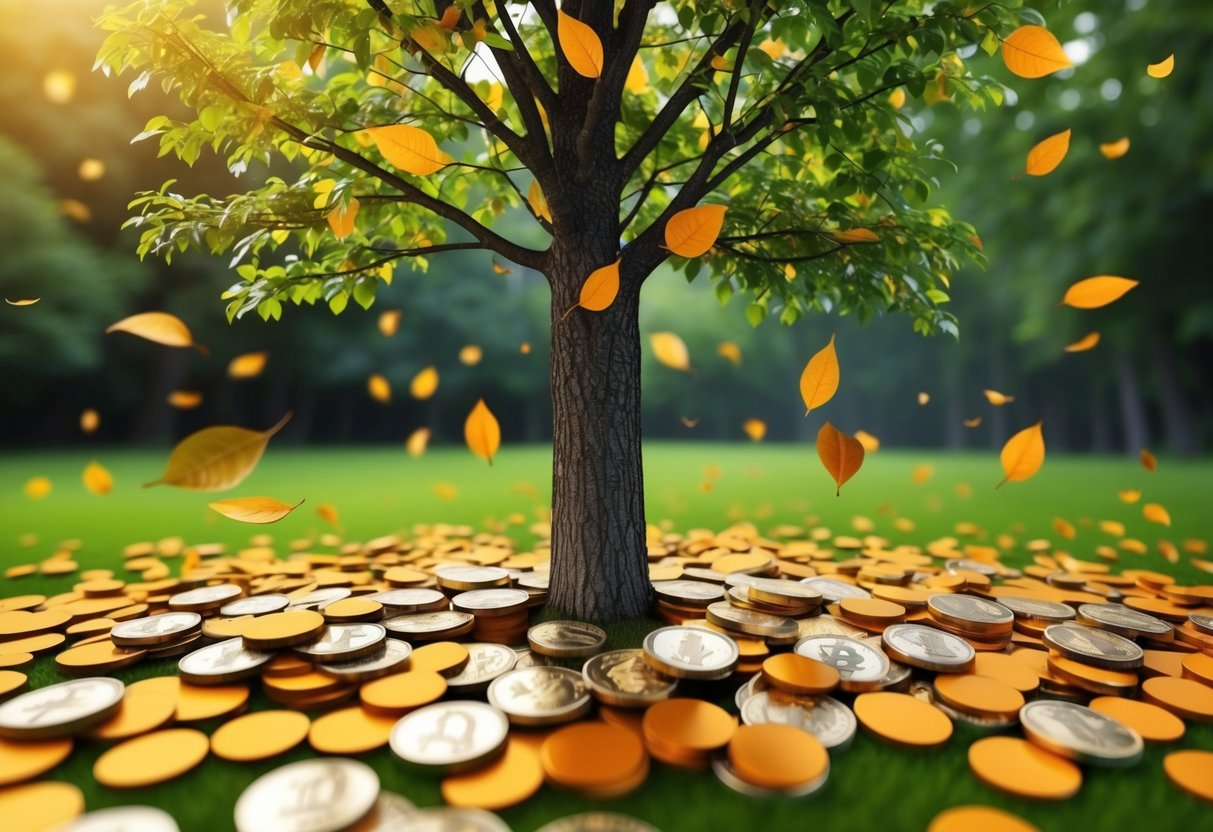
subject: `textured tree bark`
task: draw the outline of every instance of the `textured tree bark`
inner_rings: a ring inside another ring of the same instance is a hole
[[[625,281],[615,302],[604,313],[576,309],[561,320],[577,300],[580,286],[593,267],[579,257],[558,265],[552,274],[552,337],[551,390],[553,409],[553,480],[552,561],[548,604],[577,618],[599,620],[639,617],[650,612],[651,584],[648,580],[641,444],[640,385],[639,281]]]

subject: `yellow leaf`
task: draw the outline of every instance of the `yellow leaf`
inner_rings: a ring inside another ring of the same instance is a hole
[[[735,366],[739,367],[742,362],[742,355],[739,346],[733,342],[727,341],[719,343],[717,350],[718,354],[727,360]]]
[[[50,494],[53,488],[52,480],[44,476],[36,476],[29,479],[25,484],[23,488],[24,493],[31,499],[35,500],[39,500],[44,498]]]
[[[1073,524],[1066,520],[1058,517],[1053,519],[1053,528],[1060,536],[1068,540],[1074,540],[1077,535],[1077,531]]]
[[[101,495],[107,495],[112,491],[114,482],[111,474],[106,468],[95,461],[91,461],[84,469],[82,475],[82,480],[87,490],[94,494]]]
[[[840,380],[840,370],[835,347],[835,336],[832,335],[827,345],[816,353],[807,363],[802,373],[799,384],[800,390],[806,409],[806,417],[811,410],[828,402],[836,393]]]
[[[323,520],[331,525],[337,525],[339,521],[339,514],[337,509],[330,504],[325,503],[317,505],[316,510],[316,514]]]
[[[701,256],[711,248],[720,234],[727,206],[723,205],[702,205],[680,211],[673,215],[666,224],[664,231],[666,248],[673,253],[688,259]]]
[[[994,406],[1003,406],[1016,400],[1013,396],[1009,396],[998,391],[990,389],[982,390],[989,403]]]
[[[398,124],[368,129],[368,132],[382,155],[392,165],[411,174],[422,176],[431,175],[452,162],[452,158],[439,149],[434,138],[427,131],[408,125]]]
[[[321,65],[327,48],[326,44],[315,44],[309,56],[307,63],[313,75],[319,75],[321,71]]]
[[[618,293],[620,285],[620,258],[612,263],[595,270],[587,277],[580,291],[578,306],[587,310],[596,312],[605,310],[612,304]]]
[[[459,354],[459,359],[461,363],[467,366],[474,366],[480,363],[483,357],[483,349],[477,345],[471,344],[461,348]]]
[[[550,209],[542,189],[537,180],[533,180],[528,189],[527,199],[532,211],[535,215],[551,224],[553,221]],[[497,264],[493,263],[496,269]],[[505,273],[509,274],[508,269]]]
[[[413,397],[419,400],[424,400],[433,396],[439,386],[439,374],[435,367],[429,366],[418,372],[410,382],[410,392]]]
[[[1158,79],[1164,78],[1168,76],[1172,73],[1174,66],[1174,53],[1158,63],[1147,65],[1147,74],[1151,77]]]
[[[920,391],[917,395],[917,401],[920,406],[926,406],[930,401],[930,394],[924,391]]]
[[[649,76],[642,59],[638,56],[634,59],[625,82],[625,89],[634,94],[642,94],[647,91],[649,83]]]
[[[247,498],[235,498],[215,501],[208,504],[211,509],[230,519],[251,524],[267,524],[276,522],[282,519],[303,503],[303,499],[293,506],[268,497],[249,497]]]
[[[1142,449],[1140,452],[1140,461],[1143,467],[1150,472],[1154,472],[1157,468],[1158,463],[1155,455],[1147,449]]]
[[[982,423],[983,417],[979,416],[971,419],[962,420],[965,427],[970,429],[979,427]]]
[[[1037,473],[1045,460],[1045,446],[1042,429],[1042,421],[1034,425],[1018,432],[1005,443],[1000,455],[1000,461],[1004,471],[1005,477],[998,487],[1008,482],[1018,482],[1028,479]]]
[[[758,48],[768,55],[772,61],[778,61],[787,51],[787,44],[781,39],[765,39],[759,44]]]
[[[866,453],[874,453],[878,451],[881,445],[880,440],[875,436],[863,430],[858,430],[854,435],[855,439],[859,441]]]
[[[435,484],[431,487],[437,497],[445,501],[452,501],[456,498],[458,493],[455,485],[447,482],[440,482]]]
[[[487,460],[491,466],[494,456],[499,448],[501,439],[500,428],[497,420],[481,398],[469,414],[465,422],[464,430],[466,443],[471,451],[476,455]]]
[[[100,418],[97,410],[91,408],[83,410],[80,416],[80,428],[83,433],[87,434],[91,434],[96,431],[100,423]]]
[[[411,433],[407,439],[405,444],[407,453],[411,456],[418,457],[422,456],[426,451],[431,434],[430,428],[418,428]]]
[[[743,429],[749,438],[755,442],[760,441],[765,437],[767,429],[766,423],[758,419],[748,419],[743,424]]]
[[[1118,497],[1122,503],[1129,504],[1133,504],[1139,501],[1142,493],[1140,490],[1123,490],[1118,492]]]
[[[1171,518],[1167,509],[1160,504],[1156,503],[1148,503],[1143,506],[1143,515],[1147,521],[1168,527],[1171,526]]]
[[[694,418],[680,417],[680,421],[683,425],[685,427],[689,429],[694,429],[701,422],[699,417]]]
[[[731,71],[731,65],[725,57],[721,55],[713,55],[710,61],[710,65],[714,70],[724,72]]]
[[[450,43],[450,33],[436,24],[427,23],[410,30],[408,35],[416,44],[429,53],[440,53],[445,51]]]
[[[384,337],[391,337],[395,335],[398,329],[402,313],[400,309],[393,309],[382,312],[378,319],[378,329]]]
[[[172,407],[184,410],[193,409],[199,406],[203,400],[202,394],[195,391],[177,390],[170,392],[167,397],[167,401]]]
[[[1017,29],[1003,40],[1002,53],[1005,65],[1013,74],[1026,78],[1040,78],[1073,65],[1054,35],[1042,27],[1033,25],[1025,25]]]
[[[1043,140],[1034,146],[1028,154],[1025,173],[1035,176],[1043,176],[1049,174],[1059,166],[1068,152],[1071,134],[1071,130],[1067,129]]]
[[[520,354],[525,355],[529,355],[532,350],[532,345],[528,342],[522,342],[519,346],[519,350]]]
[[[1130,141],[1128,137],[1124,137],[1111,143],[1099,143],[1100,152],[1108,159],[1113,160],[1123,157],[1128,151],[1130,147]]]
[[[1125,528],[1124,524],[1117,521],[1104,520],[1099,522],[1099,528],[1105,533],[1117,537],[1123,537],[1125,534]]]
[[[227,371],[229,377],[235,379],[256,377],[263,371],[268,359],[268,353],[263,351],[241,354],[230,361]]]
[[[831,232],[831,236],[840,243],[849,244],[872,243],[877,242],[881,239],[877,233],[867,228],[856,228],[854,229]]]
[[[865,452],[863,446],[858,440],[839,431],[827,421],[818,432],[816,443],[819,458],[836,483],[836,496],[840,494],[841,486],[851,478],[859,469],[863,462]]]
[[[512,273],[511,269],[499,263],[494,259],[492,262],[492,270],[495,275],[508,275]]]
[[[1062,301],[1062,304],[1081,309],[1091,309],[1103,307],[1115,301],[1138,285],[1138,281],[1116,276],[1096,276],[1076,282],[1068,289]]]
[[[375,401],[386,404],[390,402],[391,398],[391,391],[390,382],[382,375],[377,373],[372,375],[368,378],[367,385],[368,393]]]
[[[1065,351],[1071,353],[1084,352],[1092,349],[1099,344],[1102,335],[1097,331],[1093,331],[1077,341],[1070,344],[1065,347]]]
[[[249,475],[258,463],[269,441],[291,418],[292,414],[288,413],[276,424],[265,432],[230,426],[219,426],[202,429],[190,435],[176,445],[170,454],[165,472],[158,480],[147,483],[143,487],[165,484],[196,491],[220,491],[235,487]]]
[[[1157,547],[1160,555],[1170,563],[1175,564],[1179,562],[1180,557],[1178,548],[1172,543],[1166,540],[1158,540]]]
[[[344,205],[339,204],[330,211],[326,216],[329,225],[335,236],[339,239],[343,239],[353,233],[355,226],[355,221],[359,212],[360,204],[356,198],[351,198]]]
[[[914,468],[911,474],[911,479],[912,483],[921,485],[929,481],[933,475],[934,471],[932,466],[925,463],[921,463]]]
[[[30,306],[37,303],[41,298],[32,298],[12,300],[6,298],[5,301],[8,305],[20,307]]]
[[[690,369],[689,353],[685,344],[681,338],[674,333],[666,332],[657,332],[650,335],[650,341],[655,357],[659,363],[676,370],[685,371]]]
[[[601,41],[592,28],[562,11],[558,11],[558,21],[557,36],[562,54],[575,71],[584,77],[597,78],[601,76],[603,65],[603,49]]]
[[[904,88],[899,87],[892,92],[889,97],[889,104],[895,109],[899,109],[903,107],[907,98]]]
[[[127,317],[113,324],[106,329],[107,334],[119,331],[126,332],[160,344],[176,347],[189,347],[194,345],[190,330],[180,319],[173,315],[161,312],[146,312]]]

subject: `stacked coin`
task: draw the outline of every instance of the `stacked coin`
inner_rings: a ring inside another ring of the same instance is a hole
[[[946,632],[962,637],[976,650],[1003,651],[1009,643],[1015,617],[1011,610],[995,601],[971,595],[953,593],[932,595],[926,602],[930,625]]]
[[[703,581],[682,579],[678,580],[656,581],[653,584],[656,600],[656,616],[668,624],[677,625],[689,620],[702,619],[708,606],[713,603],[724,599],[725,591],[720,584]]]
[[[461,592],[453,597],[452,606],[457,611],[471,614],[474,618],[472,634],[479,641],[508,645],[524,643],[530,614],[530,596],[525,590],[503,587],[502,588],[478,589]]]

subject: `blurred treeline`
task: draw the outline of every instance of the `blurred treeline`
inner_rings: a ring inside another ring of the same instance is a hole
[[[648,437],[740,440],[745,419],[763,419],[771,439],[809,438],[820,420],[804,420],[796,383],[804,363],[836,331],[843,386],[822,414],[847,432],[863,428],[889,445],[996,447],[1013,431],[1043,418],[1050,449],[1134,453],[1143,446],[1191,455],[1213,446],[1213,244],[1208,228],[1213,210],[1213,5],[1204,0],[1076,0],[1059,8],[1043,4],[1051,30],[1088,57],[1077,69],[1036,81],[1013,78],[997,56],[965,55],[978,71],[1000,78],[1017,92],[1006,109],[981,113],[959,111],[947,101],[908,101],[903,109],[960,169],[940,165],[937,201],[978,226],[990,264],[955,276],[951,305],[961,324],[961,339],[916,337],[905,319],[878,319],[866,326],[826,316],[789,329],[771,321],[754,330],[745,322],[741,300],[721,308],[707,285],[658,274],[646,285],[642,330],[676,332],[689,344],[695,373],[679,374],[646,357],[644,396]],[[0,306],[0,442],[10,447],[88,442],[160,442],[216,421],[266,428],[288,409],[297,414],[286,436],[313,442],[399,441],[417,426],[433,427],[437,440],[460,440],[464,415],[482,395],[499,416],[507,442],[548,438],[548,293],[541,277],[521,270],[495,275],[487,254],[437,255],[425,274],[402,268],[368,313],[353,305],[337,318],[323,308],[289,308],[277,324],[249,317],[228,326],[219,294],[236,279],[225,262],[198,257],[138,262],[133,233],[119,231],[131,195],[177,177],[176,190],[226,195],[268,172],[257,168],[234,178],[210,152],[192,169],[156,156],[156,140],[128,144],[152,115],[177,110],[154,85],[128,99],[126,84],[89,71],[102,35],[91,26],[100,0],[0,1],[0,51],[8,64],[0,77],[0,296],[43,298],[33,307]],[[103,329],[125,315],[148,310],[170,311],[184,319],[211,354],[165,348]],[[1055,307],[1069,283],[1099,273],[1140,279],[1142,285],[1116,305],[1089,313]],[[1034,142],[1068,127],[1074,131],[1070,155],[1056,172],[1044,178],[1017,177]],[[227,379],[227,361],[254,349],[270,352],[267,369],[256,379]],[[438,393],[425,403],[408,397],[408,380],[429,364],[442,374]],[[366,378],[378,371],[394,384],[391,404],[378,404],[367,395]],[[179,389],[200,391],[204,404],[190,412],[170,408],[165,395]],[[375,326],[380,311],[402,309],[399,333],[386,339]],[[1163,81],[1146,77],[1145,66],[1176,52],[1175,73]],[[1103,341],[1091,352],[1067,354],[1063,346],[1097,329]],[[79,413],[97,408],[102,427],[90,438],[80,435]],[[1128,155],[1108,161],[1097,145],[1128,136]],[[469,343],[482,347],[484,358],[476,367],[460,364],[458,351]],[[716,352],[722,340],[740,345],[739,368]],[[985,402],[983,387],[1017,397],[999,409]]]

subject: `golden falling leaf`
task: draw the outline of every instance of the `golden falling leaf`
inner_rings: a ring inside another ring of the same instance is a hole
[[[841,486],[851,478],[859,469],[863,462],[865,452],[863,446],[858,440],[839,431],[827,421],[818,432],[816,443],[819,457],[824,466],[836,483],[836,496],[840,495]]]
[[[1178,549],[1172,542],[1165,540],[1159,540],[1157,543],[1157,548],[1161,556],[1170,563],[1175,564],[1179,562],[1180,558],[1180,554]]]
[[[840,380],[840,370],[835,345],[835,336],[831,335],[829,342],[808,361],[801,375],[799,386],[807,416],[812,409],[824,405],[836,394]]]
[[[378,319],[377,325],[380,332],[384,337],[392,337],[397,333],[402,313],[400,309],[391,309],[381,313]]]
[[[92,408],[88,408],[81,412],[79,423],[81,431],[85,434],[92,434],[98,429],[100,422],[100,417],[98,411]]]
[[[535,215],[551,224],[553,221],[551,211],[545,196],[537,179],[531,181],[528,191],[527,201]],[[494,265],[496,271],[496,263]],[[504,273],[508,273],[507,269]]]
[[[890,93],[888,100],[891,107],[895,109],[900,109],[905,105],[907,98],[904,88],[899,87]]]
[[[337,204],[326,216],[327,221],[335,237],[343,239],[353,233],[355,226],[355,222],[359,212],[360,204],[356,198],[351,198],[344,204]]]
[[[1099,529],[1106,534],[1116,537],[1124,537],[1126,530],[1124,524],[1118,521],[1104,520],[1099,522]]]
[[[439,385],[439,375],[436,367],[430,366],[418,372],[410,382],[410,395],[419,400],[424,400],[433,396]]]
[[[930,401],[930,394],[924,391],[920,391],[917,395],[917,402],[919,406],[926,406]]]
[[[989,389],[984,389],[983,394],[991,405],[996,406],[1003,406],[1014,401],[1016,397],[1007,395],[995,390]]]
[[[1070,344],[1064,348],[1066,352],[1073,353],[1089,351],[1098,345],[1101,339],[1101,334],[1097,331],[1093,331],[1077,341]]]
[[[1139,456],[1141,464],[1147,471],[1154,472],[1157,468],[1158,463],[1155,455],[1147,449],[1142,449]]]
[[[1068,152],[1070,143],[1071,131],[1068,129],[1042,140],[1031,149],[1028,155],[1025,171],[1028,175],[1037,176],[1043,176],[1049,174],[1061,164]]]
[[[113,324],[106,329],[106,334],[121,331],[161,344],[174,347],[192,347],[194,343],[188,327],[178,318],[172,314],[160,312],[147,312],[130,316]]]
[[[1172,73],[1174,66],[1174,54],[1172,54],[1161,61],[1147,66],[1147,73],[1150,77],[1158,79],[1166,78]]]
[[[1005,65],[1014,74],[1024,78],[1040,78],[1073,65],[1055,36],[1042,26],[1026,25],[1018,28],[1002,41],[1002,54]]]
[[[50,494],[53,488],[52,482],[48,477],[42,476],[36,476],[29,479],[24,485],[23,490],[27,497],[34,500],[38,500],[43,499]]]
[[[756,442],[760,441],[765,437],[767,430],[767,426],[765,422],[759,419],[753,418],[745,421],[742,426],[744,431],[751,440]]]
[[[1074,525],[1063,518],[1058,517],[1053,519],[1053,527],[1057,534],[1068,540],[1074,540],[1077,535],[1077,531]]]
[[[932,465],[925,463],[921,463],[914,468],[911,474],[911,482],[919,485],[924,484],[932,478],[934,470]]]
[[[232,359],[227,369],[227,375],[234,379],[253,378],[259,376],[264,369],[268,359],[268,352],[260,351],[242,354]]]
[[[683,425],[685,427],[689,429],[693,429],[698,426],[701,420],[700,417],[691,418],[685,417],[680,417],[680,421]]]
[[[460,349],[458,357],[460,362],[467,366],[475,366],[480,363],[483,358],[483,351],[480,346],[473,344],[469,344]]]
[[[867,228],[856,228],[852,229],[833,232],[830,235],[837,241],[844,244],[855,244],[879,242],[881,239],[877,233]]]
[[[1000,455],[1000,460],[1005,476],[997,488],[1008,482],[1018,482],[1026,480],[1035,475],[1043,464],[1046,453],[1041,421],[1033,425],[1018,432],[1005,443]]]
[[[1118,276],[1095,276],[1077,282],[1069,287],[1063,299],[1062,304],[1081,309],[1091,309],[1103,307],[1117,300],[1138,285],[1138,281]]]
[[[964,419],[963,422],[964,426],[971,429],[979,427],[982,423],[983,419],[982,415],[969,419]]]
[[[446,501],[451,501],[455,500],[458,494],[457,488],[454,484],[447,482],[439,482],[432,485],[432,490],[439,499]]]
[[[107,495],[112,491],[114,483],[111,473],[103,466],[95,461],[91,461],[84,469],[82,473],[82,481],[87,490],[94,494],[101,495]]]
[[[648,90],[649,84],[649,75],[640,56],[637,56],[629,69],[629,72],[625,81],[625,89],[630,92],[637,95],[642,94]]]
[[[685,371],[690,370],[690,362],[689,353],[685,344],[679,336],[670,332],[658,332],[650,335],[650,341],[655,357],[659,363],[676,370]]]
[[[29,298],[13,300],[6,298],[5,302],[9,305],[17,307],[24,307],[33,305],[39,302],[41,298]]]
[[[1157,524],[1169,527],[1171,526],[1171,518],[1169,513],[1165,507],[1158,503],[1147,503],[1143,505],[1143,517],[1148,521]]]
[[[464,432],[467,445],[474,454],[486,460],[491,465],[494,456],[499,449],[501,438],[499,423],[482,399],[480,399],[469,414],[465,422]]]
[[[519,346],[519,350],[520,354],[525,355],[531,354],[532,350],[532,345],[528,342],[522,342]]]
[[[391,402],[391,386],[387,379],[381,374],[376,373],[369,376],[367,383],[367,390],[371,398],[380,403],[386,404]]]
[[[196,391],[180,390],[170,391],[167,397],[167,401],[169,405],[175,408],[185,410],[193,409],[201,405],[203,398],[202,394]]]
[[[420,457],[426,452],[431,435],[431,429],[423,427],[415,430],[407,437],[405,445],[407,453],[411,456],[416,457]]]
[[[561,52],[574,71],[587,78],[599,78],[602,74],[604,54],[601,40],[591,27],[562,11],[558,11],[557,36]]]
[[[294,414],[288,413],[276,424],[264,432],[233,426],[219,426],[202,429],[190,435],[177,444],[170,454],[164,474],[157,480],[145,484],[144,488],[162,484],[198,491],[220,491],[235,487],[247,477],[257,465],[270,439],[282,429]]]
[[[336,526],[339,522],[339,512],[335,507],[327,503],[323,503],[316,506],[316,514],[323,520],[330,525]]]
[[[742,362],[742,354],[740,348],[736,343],[729,341],[724,341],[719,344],[717,350],[718,355],[726,359],[736,367],[740,367]]]
[[[1130,147],[1130,140],[1127,136],[1110,143],[1100,143],[1099,146],[1100,153],[1110,160],[1118,159],[1124,156],[1128,151]]]
[[[454,161],[450,156],[439,149],[433,136],[423,129],[403,124],[396,124],[371,128],[366,131],[373,140],[379,151],[390,164],[408,173],[420,176],[429,176]]]
[[[221,500],[208,503],[211,509],[230,519],[249,524],[267,524],[276,522],[284,518],[305,501],[301,500],[293,506],[269,497],[248,497]]]
[[[880,448],[881,444],[879,439],[875,436],[864,430],[858,430],[854,435],[855,439],[859,441],[866,453],[876,453]]]
[[[620,268],[621,258],[593,271],[586,279],[582,286],[577,306],[590,311],[599,312],[605,310],[614,302],[620,287]]]
[[[1121,502],[1127,504],[1136,504],[1140,499],[1143,493],[1139,490],[1123,490],[1118,492],[1118,497]]]
[[[707,252],[717,240],[721,230],[727,206],[715,204],[697,206],[677,212],[667,222],[664,230],[665,246],[671,252],[685,258],[696,258]]]
[[[512,270],[493,259],[491,267],[494,274],[502,276],[511,274]]]

